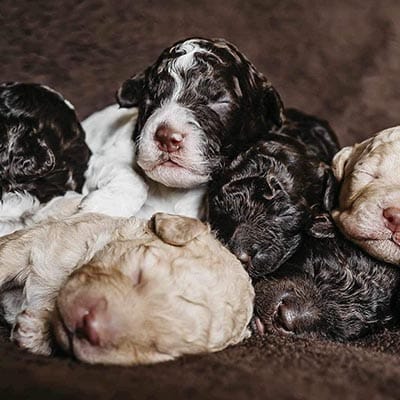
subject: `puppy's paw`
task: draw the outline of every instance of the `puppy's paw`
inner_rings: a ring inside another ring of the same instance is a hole
[[[11,340],[16,343],[19,347],[32,353],[44,355],[50,355],[52,351],[50,344],[48,320],[49,322],[49,317],[47,312],[42,312],[26,309],[19,314],[13,327],[11,335]]]

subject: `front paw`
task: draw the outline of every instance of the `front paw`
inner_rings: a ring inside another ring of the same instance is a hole
[[[52,351],[50,344],[49,323],[49,317],[48,312],[40,312],[27,309],[20,313],[17,317],[11,333],[11,340],[21,348],[35,354],[50,355]]]

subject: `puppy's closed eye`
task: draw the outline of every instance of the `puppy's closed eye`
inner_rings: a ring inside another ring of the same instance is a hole
[[[209,232],[209,227],[197,219],[162,213],[155,213],[150,222],[150,227],[158,237],[168,244],[176,246],[182,246],[204,233]]]
[[[263,185],[263,189],[262,194],[263,198],[267,200],[272,200],[277,194],[281,192],[285,192],[284,189],[278,180],[273,176],[267,176],[266,180],[262,180],[261,185]]]

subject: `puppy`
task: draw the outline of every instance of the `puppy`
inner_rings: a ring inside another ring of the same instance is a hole
[[[35,353],[50,354],[53,348],[52,333],[63,349],[82,361],[93,363],[129,364],[148,363],[170,360],[181,355],[220,350],[229,345],[237,343],[249,335],[248,325],[252,316],[254,291],[249,278],[238,260],[215,239],[208,226],[195,219],[158,213],[150,222],[133,218],[114,218],[103,215],[86,213],[68,218],[62,221],[55,219],[29,229],[20,231],[0,239],[0,280],[2,291],[3,316],[13,327],[11,338],[21,347]]]
[[[268,334],[295,335],[343,341],[358,338],[390,324],[399,323],[399,295],[400,273],[398,268],[372,258],[346,239],[334,226],[328,214],[316,216],[308,235],[303,241],[296,254],[275,273],[255,283],[256,294],[254,327],[261,335]]]
[[[337,139],[327,123],[294,110],[287,110],[285,124],[278,133],[269,134],[267,140],[261,142],[242,153],[226,165],[221,176],[215,176],[210,184],[209,197],[209,220],[218,237],[244,264],[252,278],[259,278],[276,270],[294,254],[311,224],[313,216],[323,211],[324,191],[323,183],[335,181],[327,165],[331,160],[338,148]]]
[[[32,216],[47,202],[53,198],[64,194],[68,191],[81,191],[84,180],[84,173],[87,167],[90,151],[85,142],[85,135],[72,106],[60,94],[49,88],[42,85],[21,83],[8,83],[0,85],[0,194],[1,198],[0,209],[0,235],[4,235],[26,226],[28,219]]]
[[[265,77],[231,44],[221,39],[192,38],[178,42],[164,50],[154,64],[123,83],[117,93],[117,100],[120,106],[129,110],[120,110],[114,105],[88,118],[83,124],[88,136],[88,143],[94,153],[86,178],[85,191],[88,195],[81,207],[88,211],[105,211],[112,215],[149,217],[155,210],[204,217],[203,202],[207,183],[214,171],[218,170],[222,159],[232,157],[256,141],[267,132],[278,129],[282,124],[282,104],[278,94]]]
[[[400,127],[393,127],[385,130],[359,144],[343,148],[335,157],[333,163],[334,172],[341,185],[338,208],[333,211],[332,215],[338,226],[347,237],[373,256],[390,263],[400,264],[400,178],[396,169],[400,166],[399,152],[400,148]]]

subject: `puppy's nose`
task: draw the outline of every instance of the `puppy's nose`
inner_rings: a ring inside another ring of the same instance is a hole
[[[275,311],[273,315],[273,325],[277,328],[279,332],[286,334],[299,333],[306,331],[308,326],[312,324],[313,318],[312,312],[298,302],[294,296],[289,296],[284,298],[279,302]]]
[[[155,140],[160,150],[165,151],[170,153],[178,151],[182,147],[184,139],[184,134],[172,129],[168,126],[162,125],[157,130],[155,134]]]
[[[390,207],[388,208],[387,208],[383,211],[383,215],[386,221],[385,222],[387,228],[394,232],[400,231],[400,208],[394,207]]]
[[[103,297],[93,302],[92,300],[90,305],[81,305],[75,308],[75,312],[72,317],[73,332],[79,339],[85,339],[93,346],[101,346],[102,342],[105,338],[106,329],[105,323],[107,306],[107,302]]]

